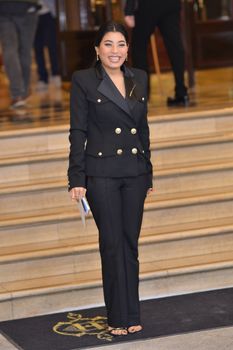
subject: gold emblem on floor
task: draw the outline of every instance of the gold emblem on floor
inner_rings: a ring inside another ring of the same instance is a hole
[[[86,317],[82,317],[82,315],[71,312],[67,314],[67,321],[63,322],[59,322],[52,328],[55,333],[67,336],[75,336],[79,337],[86,336],[94,336],[101,340],[112,341],[113,337],[108,332],[108,327],[106,322],[107,318],[102,316],[97,316],[90,318]]]

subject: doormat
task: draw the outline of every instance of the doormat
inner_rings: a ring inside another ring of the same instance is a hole
[[[141,311],[143,331],[136,334],[130,334],[126,336],[116,337],[110,335],[106,329],[106,313],[104,307],[59,313],[8,321],[0,322],[0,331],[17,349],[26,350],[73,350],[82,349],[119,343],[180,334],[185,333],[229,326],[233,326],[233,288],[226,289],[155,299],[141,301]]]

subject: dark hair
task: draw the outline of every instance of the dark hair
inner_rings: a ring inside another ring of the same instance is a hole
[[[109,32],[119,32],[123,35],[125,39],[127,44],[128,44],[129,40],[128,34],[126,28],[120,23],[111,21],[105,22],[107,23],[102,24],[97,33],[96,36],[94,44],[97,48],[99,46],[105,34]]]

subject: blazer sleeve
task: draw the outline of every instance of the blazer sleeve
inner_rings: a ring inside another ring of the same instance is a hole
[[[71,93],[70,100],[70,131],[69,138],[70,144],[69,165],[68,170],[69,190],[75,187],[86,187],[85,160],[85,144],[87,137],[87,126],[88,106],[88,102],[86,98],[85,90],[78,72],[75,72],[72,77]]]
[[[145,103],[144,114],[141,120],[139,127],[139,135],[144,151],[145,156],[148,162],[149,173],[148,188],[152,188],[153,186],[153,168],[152,164],[150,160],[151,156],[150,145],[150,134],[149,129],[147,116],[148,112],[147,103]],[[146,72],[142,71],[143,72],[143,76],[141,80],[142,81],[144,82],[144,91],[147,92],[148,84],[148,77]]]
[[[134,15],[135,9],[136,11],[137,4],[137,0],[126,0],[126,1],[124,9],[125,16],[129,16]]]

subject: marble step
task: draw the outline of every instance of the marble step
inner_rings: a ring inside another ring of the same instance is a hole
[[[164,115],[156,115],[156,111],[150,109],[148,118],[150,126],[151,137],[160,140],[175,137],[192,136],[205,134],[210,132],[215,133],[223,132],[231,130],[233,131],[233,108],[225,108],[214,110],[189,112],[181,111],[183,112]],[[31,128],[20,130],[0,131],[0,143],[1,155],[12,155],[35,152],[36,153],[61,149],[68,149],[68,138],[69,125],[50,126],[44,127]],[[18,147],[15,148],[16,143]]]
[[[233,133],[229,132],[225,134],[209,134],[193,137],[188,137],[172,138],[159,141],[155,139],[151,140],[152,160],[155,168],[171,167],[176,168],[192,163],[196,163],[221,162],[233,154]],[[0,160],[0,183],[14,182],[17,177],[17,181],[29,181],[35,179],[51,178],[55,176],[62,176],[66,179],[68,160],[68,149],[59,149],[40,152],[38,154],[34,152],[9,156],[2,156]],[[43,167],[44,171],[40,171]]]
[[[180,166],[176,164],[157,166],[154,167],[154,185],[158,193],[176,192],[183,191],[187,191],[233,185],[233,159],[229,158],[220,158],[222,159],[211,160],[207,160],[196,162],[188,162],[180,165]]]
[[[64,125],[54,126],[31,128],[20,130],[0,131],[0,141],[1,157],[5,156],[12,157],[18,156],[20,157],[25,154],[33,154],[38,155],[42,152],[46,152],[62,150],[67,149],[69,144],[68,139],[69,125]]]
[[[17,281],[0,283],[0,320],[28,317],[41,314],[53,312],[57,312],[65,309],[70,310],[97,304],[103,304],[103,297],[100,268],[88,272],[84,271],[57,276],[52,276],[44,278],[27,279],[23,281]],[[233,260],[233,251],[219,253],[200,255],[175,259],[168,259],[165,261],[151,261],[148,263],[141,263],[140,268],[140,294],[141,298],[146,298],[185,293],[203,290],[207,290],[232,286]]]
[[[66,206],[69,207],[73,204],[70,198],[67,187],[63,179],[57,180],[56,181],[51,179],[51,180],[44,182],[45,181],[38,182],[33,185],[29,183],[21,186],[17,186],[17,183],[11,186],[3,188],[0,195],[0,211],[3,215],[3,213],[8,213],[22,211],[32,210],[37,210],[62,206]]]
[[[158,166],[154,165],[154,185],[157,193],[175,192],[180,191],[201,189],[233,185],[233,158],[202,161],[200,162],[188,162],[180,166],[175,164]],[[54,189],[61,191],[62,186],[67,193],[67,181],[65,177],[59,176],[58,175],[49,178],[22,180],[11,182],[0,183],[0,191],[1,201],[14,196],[14,202],[17,198],[20,202],[22,196],[33,196],[40,191],[40,194],[43,198],[43,191]],[[57,174],[56,168],[53,172]]]
[[[210,189],[182,192],[177,193],[157,194],[156,191],[146,199],[144,217],[143,222],[147,227],[151,226],[155,227],[157,226],[181,223],[186,223],[192,221],[206,220],[231,216],[233,212],[233,186]],[[82,232],[83,228],[80,219],[77,204],[69,200],[69,204],[65,206],[49,207],[36,210],[17,210],[14,212],[2,214],[0,221],[0,237],[4,238],[5,234],[11,235],[12,232],[17,231],[19,235],[26,231],[33,236],[33,232],[36,234],[56,236],[61,237],[69,231],[75,232],[74,230]],[[95,226],[91,215],[87,221],[87,231],[92,232]]]
[[[80,245],[84,244],[96,243],[98,234],[96,226],[92,218],[88,218],[87,223],[85,228],[80,225],[77,217],[73,218],[66,220],[52,220],[49,224],[48,222],[35,224],[34,222],[25,224],[19,221],[18,226],[13,224],[12,226],[4,227],[0,232],[0,249],[4,252],[8,251],[12,254],[22,253],[30,256],[37,252],[38,249],[33,249],[28,252],[27,247],[35,246],[40,246],[41,253],[46,254],[50,254],[50,249],[58,250],[64,246],[64,242],[68,241],[67,246],[71,246],[69,242],[74,242],[79,241]],[[145,219],[143,222],[141,236],[146,236],[151,241],[152,236],[148,233],[153,232],[153,241],[179,240],[180,239],[211,235],[218,235],[220,231],[225,234],[231,232],[233,223],[232,216],[215,219],[181,223],[167,225],[163,223],[156,223],[148,225]],[[146,244],[146,237],[144,241]]]
[[[174,165],[174,160],[176,165],[181,165],[190,161],[194,162],[198,162],[212,160],[219,160],[233,154],[233,132],[213,134],[206,134],[199,136],[185,137],[181,137],[165,140],[160,141],[153,139],[151,143],[151,156],[153,164],[158,166],[163,165]]]
[[[200,136],[204,134],[211,133],[219,133],[227,131],[233,131],[233,107],[221,109],[201,111],[189,112],[184,111],[180,113],[171,113],[163,115],[156,115],[156,111],[149,109],[149,117],[150,133],[152,137],[159,140],[176,137],[189,136]]]
[[[222,160],[194,163],[187,163],[182,167],[175,167],[171,166],[163,167],[154,167],[154,186],[156,190],[156,194],[184,192],[187,191],[225,186],[233,186],[233,159],[220,159]],[[36,179],[25,181],[17,181],[0,184],[0,210],[2,213],[17,210],[27,209],[45,207],[57,206],[58,202],[61,205],[70,205],[70,200],[67,191],[67,184],[64,177]]]
[[[1,282],[6,282],[28,278],[32,279],[42,277],[66,274],[70,272],[75,273],[79,273],[83,271],[89,271],[99,266],[100,260],[98,250],[98,238],[96,233],[92,235],[72,238],[67,239],[8,246],[0,248],[0,268]],[[224,218],[224,220],[215,221],[215,223],[209,222],[198,226],[193,223],[185,226],[178,225],[174,228],[170,226],[170,230],[163,228],[159,231],[154,228],[144,228],[141,235],[139,246],[140,261],[143,263],[153,261],[164,261],[168,258],[179,258],[204,254],[217,253],[233,250],[233,218]]]
[[[0,184],[10,183],[14,183],[16,181],[25,181],[29,182],[34,180],[51,179],[58,176],[63,176],[63,178],[67,178],[68,156],[68,150],[61,150],[42,152],[38,154],[34,153],[22,154],[12,156],[0,157]]]

